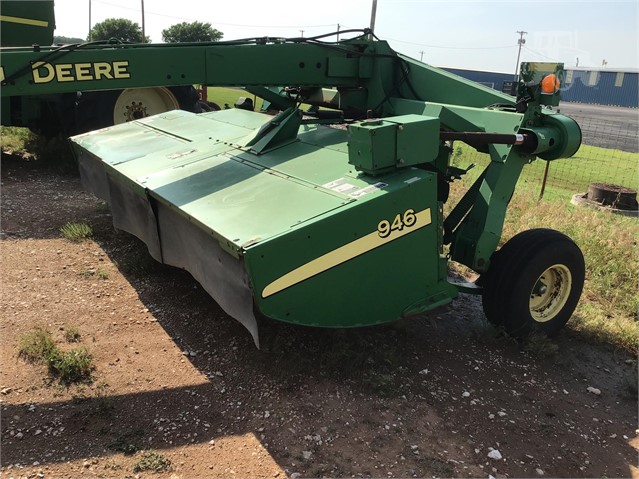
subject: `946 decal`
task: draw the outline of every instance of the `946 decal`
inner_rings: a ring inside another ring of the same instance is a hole
[[[386,238],[394,231],[400,231],[404,229],[413,227],[417,221],[417,217],[414,209],[411,208],[406,210],[403,214],[399,212],[392,220],[383,219],[378,223],[377,228],[378,235],[382,238]]]

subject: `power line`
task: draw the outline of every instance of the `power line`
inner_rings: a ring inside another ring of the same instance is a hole
[[[546,55],[531,49],[525,46],[522,48],[534,54],[542,57],[546,59],[550,60],[554,62],[560,62],[560,61],[554,58],[552,58]]]
[[[504,49],[509,49],[514,47],[512,45],[506,46],[477,47],[463,47],[436,45],[426,44],[401,40],[396,39],[384,36],[383,39],[397,42],[406,44],[413,45],[430,48],[448,49],[465,50],[481,50]]]
[[[334,24],[312,25],[297,25],[293,26],[289,25],[259,25],[241,24],[218,22],[209,22],[214,25],[219,25],[252,28],[278,28],[289,29],[312,28],[334,27]],[[202,21],[196,19],[164,14],[146,10],[145,13],[156,16],[179,20],[192,21]],[[92,0],[96,3],[138,12],[138,9],[117,4],[110,3],[102,0]]]

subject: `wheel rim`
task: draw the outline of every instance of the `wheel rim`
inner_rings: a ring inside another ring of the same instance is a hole
[[[569,297],[572,286],[572,275],[569,269],[565,265],[559,264],[555,264],[544,271],[537,280],[530,294],[530,313],[533,319],[538,322],[546,322],[551,320],[556,317],[565,305]]]
[[[157,87],[155,88],[148,88],[126,89],[120,94],[115,103],[113,115],[114,124],[119,124],[130,121],[136,120],[175,109],[179,109],[179,103],[171,91],[164,87]]]

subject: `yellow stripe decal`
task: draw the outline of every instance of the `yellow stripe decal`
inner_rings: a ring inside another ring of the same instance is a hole
[[[0,15],[0,21],[8,22],[41,27],[48,27],[50,22],[45,21],[30,19],[10,16]]]
[[[412,226],[393,231],[387,237],[381,237],[377,230],[365,236],[325,254],[297,268],[282,276],[265,287],[261,297],[266,298],[336,266],[424,227],[431,223],[431,212],[429,208],[415,214],[416,222]]]

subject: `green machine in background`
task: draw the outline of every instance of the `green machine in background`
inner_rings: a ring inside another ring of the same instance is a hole
[[[524,64],[517,99],[395,53],[386,42],[368,39],[369,30],[352,39],[332,43],[325,37],[286,39],[267,38],[210,44],[154,45],[112,45],[107,49],[74,49],[45,68],[83,76],[84,89],[103,88],[104,81],[123,89],[147,83],[149,74],[207,85],[242,86],[270,104],[268,113],[236,109],[199,114],[175,110],[71,138],[85,187],[111,204],[115,226],[140,237],[156,260],[188,270],[226,311],[247,327],[258,344],[260,317],[316,327],[352,327],[383,323],[415,315],[449,303],[461,292],[482,294],[486,316],[516,336],[536,328],[554,334],[568,321],[579,299],[584,279],[584,260],[578,247],[567,237],[552,230],[533,230],[519,234],[497,251],[507,206],[523,167],[537,157],[551,160],[573,156],[582,139],[578,124],[550,109],[559,103],[560,64]],[[449,164],[453,141],[462,141],[490,155],[491,162],[446,218],[443,212],[450,183],[465,173]],[[456,284],[447,278],[449,259],[464,264],[480,274],[477,284]],[[48,74],[41,62],[28,73],[10,77],[14,96],[34,89],[30,80]],[[56,73],[39,91],[72,91],[72,82],[59,81]],[[118,60],[120,77],[97,75],[103,62]],[[14,68],[35,57],[24,53]],[[11,74],[3,58],[6,77]]]

